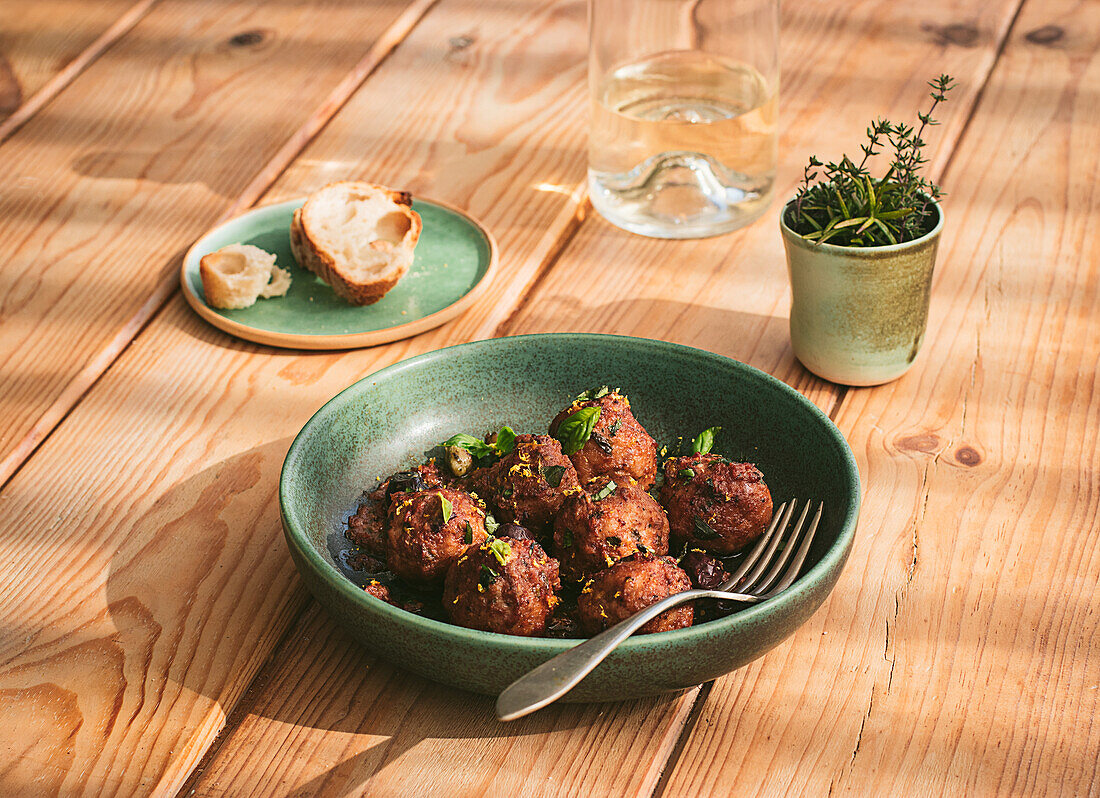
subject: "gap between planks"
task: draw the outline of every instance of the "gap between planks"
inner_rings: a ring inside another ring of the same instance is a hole
[[[63,90],[81,73],[102,54],[127,33],[143,18],[158,0],[139,0],[114,23],[14,111],[0,122],[0,144],[24,124]]]
[[[322,130],[365,81],[401,43],[424,16],[440,0],[414,0],[375,42],[364,56],[304,123],[260,170],[232,204],[211,226],[216,226],[253,205],[291,164],[298,155]],[[89,392],[130,344],[167,304],[178,288],[178,272],[173,269],[117,333],[75,376],[0,464],[0,490]],[[82,70],[112,43],[133,27],[157,0],[143,0],[140,11],[123,29],[119,24],[134,14],[133,10],[123,17],[108,33],[119,28],[111,40],[80,65]],[[3,139],[6,122],[0,125],[0,143]],[[78,73],[79,69],[67,77],[70,82]],[[49,98],[55,96],[63,87],[58,87]],[[8,121],[23,111],[23,105]],[[34,110],[45,104],[45,99]]]
[[[950,149],[936,175],[937,180],[947,173],[981,106],[985,91],[1013,33],[1026,0],[1019,0],[1010,20],[997,44],[993,58],[983,75],[968,114],[960,128],[957,136],[950,144]],[[696,695],[687,719],[681,728],[680,735],[663,766],[660,778],[649,798],[663,798],[671,776],[701,715],[715,682],[711,681],[704,684]],[[834,423],[851,390],[848,386],[838,386],[838,393],[828,412],[828,416]],[[858,739],[853,759],[860,745]],[[500,327],[507,327],[507,322]]]

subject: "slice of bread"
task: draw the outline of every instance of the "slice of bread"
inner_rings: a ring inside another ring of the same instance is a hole
[[[367,305],[379,301],[409,269],[422,228],[421,218],[411,207],[411,194],[364,182],[339,182],[328,185],[311,195],[303,206],[294,213],[290,229],[291,246],[299,265],[315,273],[331,286],[337,295],[354,305]]]
[[[291,284],[290,272],[275,266],[276,256],[252,245],[233,244],[203,256],[200,261],[200,273],[206,302],[213,307],[228,309],[241,309],[253,305],[259,297],[267,298],[285,295]]]

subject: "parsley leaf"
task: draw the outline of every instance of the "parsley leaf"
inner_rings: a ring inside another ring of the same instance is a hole
[[[494,555],[498,562],[502,565],[506,564],[508,559],[512,555],[512,550],[510,544],[506,540],[497,538],[491,541],[488,545],[489,551]]]
[[[482,565],[480,568],[479,584],[482,588],[486,588],[493,584],[499,576],[497,572],[487,566]]]
[[[712,540],[716,539],[720,536],[713,527],[700,517],[696,516],[694,519],[694,532],[693,536],[697,539],[702,540]]]
[[[590,388],[580,394],[574,398],[574,402],[597,400],[611,392],[607,385],[604,385],[597,388]]]
[[[721,431],[722,427],[718,426],[706,429],[702,432],[693,440],[692,447],[692,453],[697,454],[706,454],[710,452],[714,444],[716,435]]]
[[[550,486],[555,488],[559,487],[566,469],[563,465],[546,466],[541,469],[543,477]]]
[[[555,437],[561,442],[563,453],[570,456],[581,450],[590,437],[602,410],[598,407],[585,407],[573,413],[563,420],[556,430]]]

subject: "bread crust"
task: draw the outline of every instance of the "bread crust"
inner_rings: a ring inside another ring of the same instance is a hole
[[[361,181],[338,181],[327,185],[310,196],[302,207],[295,211],[291,221],[290,240],[292,251],[301,266],[316,274],[333,288],[336,294],[351,304],[363,306],[376,303],[397,284],[407,271],[408,264],[395,265],[393,274],[381,279],[362,281],[342,271],[332,254],[319,244],[316,233],[311,233],[308,215],[308,207],[313,198],[324,192],[336,189],[380,193],[403,211],[410,225],[399,246],[411,252],[418,242],[422,229],[422,218],[411,208],[412,198],[411,193]]]

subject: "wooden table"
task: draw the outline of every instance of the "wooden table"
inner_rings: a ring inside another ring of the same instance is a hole
[[[784,4],[780,196],[791,193],[806,157],[854,150],[870,117],[911,118],[929,77],[947,71],[960,81],[933,136],[931,169],[950,193],[925,349],[908,376],[876,389],[842,389],[814,378],[792,358],[787,335],[788,292],[775,208],[751,228],[712,240],[661,243],[620,232],[589,212],[584,196],[586,10],[581,0],[373,0],[37,0],[0,0],[0,596],[0,794],[417,795],[1100,794],[1100,55],[1100,4],[1092,0],[804,0]],[[495,723],[490,699],[440,687],[380,661],[339,632],[302,588],[280,535],[276,475],[292,435],[327,398],[362,376],[410,355],[477,338],[554,329],[623,333],[687,343],[743,360],[788,381],[830,413],[856,451],[866,490],[856,547],[834,595],[791,639],[747,668],[678,696],[596,706],[554,706],[512,725]],[[496,232],[503,254],[499,277],[473,310],[438,330],[376,349],[322,354],[268,349],[228,338],[193,315],[175,283],[181,252],[210,225],[250,205],[300,194],[335,178],[364,177],[466,207]]]

